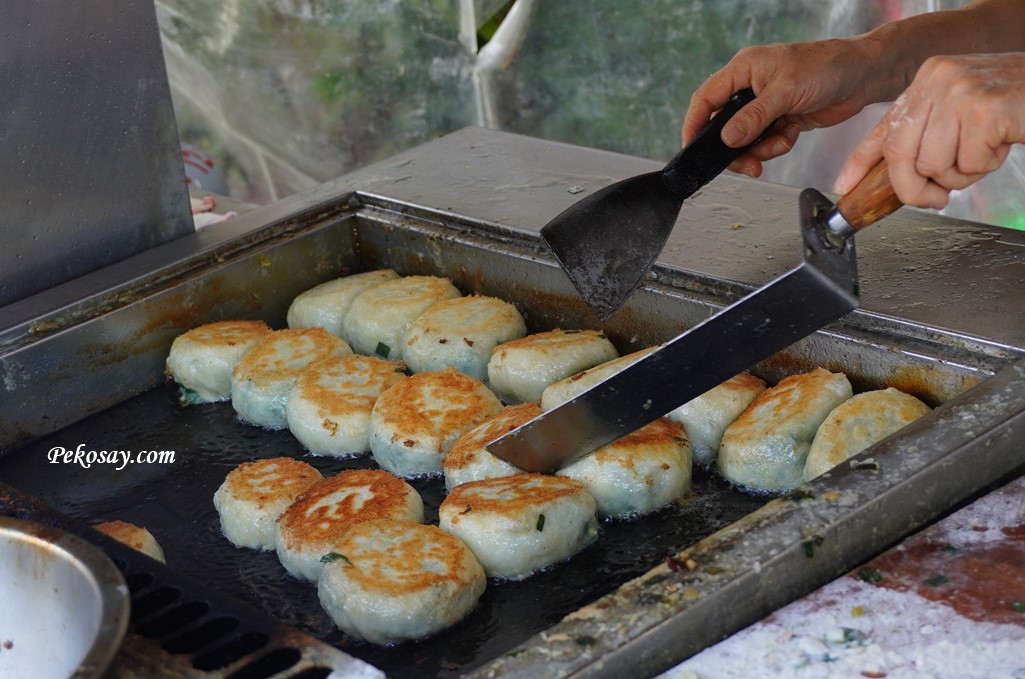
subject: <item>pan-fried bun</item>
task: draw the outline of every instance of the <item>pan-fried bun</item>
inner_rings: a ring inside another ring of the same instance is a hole
[[[611,443],[559,470],[556,474],[578,480],[596,500],[598,514],[615,518],[634,517],[653,512],[684,496],[690,488],[692,467],[690,448],[681,425],[663,417]]]
[[[739,374],[688,402],[668,414],[669,419],[682,423],[689,440],[694,462],[703,466],[709,466],[714,464],[723,435],[726,429],[751,403],[766,387],[765,382],[759,378],[745,372]]]
[[[543,391],[541,399],[541,406],[544,411],[550,410],[574,398],[590,388],[624,369],[657,349],[657,347],[650,347],[606,362],[580,372],[552,384]]]
[[[899,430],[930,411],[930,407],[915,397],[893,388],[859,393],[833,409],[819,428],[812,443],[804,468],[804,480],[809,480],[825,472]]]
[[[344,337],[343,324],[344,317],[353,300],[362,292],[383,282],[399,278],[395,270],[383,269],[353,274],[325,282],[298,295],[292,302],[287,312],[286,320],[289,328],[320,327],[340,337]]]
[[[524,472],[520,468],[495,456],[486,449],[487,445],[501,436],[541,414],[541,408],[535,403],[525,403],[514,406],[508,406],[464,434],[455,441],[444,457],[441,463],[447,490],[466,482],[501,476],[506,476]]]
[[[364,291],[353,300],[343,320],[345,338],[356,353],[370,355],[375,354],[386,359],[401,359],[403,337],[412,323],[433,304],[444,299],[460,297],[462,293],[446,278],[431,276],[409,276],[382,283]]]
[[[406,378],[404,364],[369,356],[350,355],[327,358],[308,365],[302,370],[286,404],[286,417],[290,431],[310,452],[318,455],[335,456],[358,455],[369,451],[369,424],[371,411],[381,393],[389,387]]]
[[[496,345],[524,336],[526,332],[524,319],[515,306],[498,298],[477,295],[443,300],[432,305],[412,323],[404,337],[402,356],[412,372],[436,371],[451,367],[482,382],[487,379],[487,364]]]
[[[520,580],[547,566],[567,559],[591,542],[597,533],[596,507],[594,499],[579,482],[568,478],[536,474],[519,474],[465,483],[454,488],[439,507],[439,523],[441,528],[458,537],[469,546],[489,576]]]
[[[440,474],[442,457],[458,437],[500,410],[503,404],[482,383],[449,367],[442,371],[418,373],[382,392],[372,411],[369,434],[370,447],[374,458],[382,468],[403,477]]]
[[[390,644],[427,637],[456,623],[475,607],[486,586],[486,576],[481,566],[464,542],[434,526],[390,520],[364,522],[350,529],[329,554],[318,584],[318,594],[322,606],[339,628],[354,638],[377,644]]]
[[[350,355],[352,351],[345,341],[320,328],[278,330],[266,336],[244,355],[234,369],[232,379],[232,405],[243,422],[271,429],[282,429],[288,426],[285,408],[289,394],[302,368],[315,361],[332,356]]]
[[[719,470],[726,479],[740,486],[752,490],[777,493],[791,490],[801,482],[809,449],[818,427],[833,409],[852,396],[852,387],[845,375],[818,368],[812,372],[789,376],[758,396],[744,412],[725,430],[718,456]]]
[[[422,523],[424,517],[422,500],[416,490],[402,480],[382,470],[348,470],[318,482],[306,490],[279,518],[275,534],[275,545],[279,559],[288,572],[298,578],[316,582],[325,563],[320,560],[327,553],[335,551],[338,543],[349,529],[361,522],[378,519],[391,519]]]
[[[192,403],[225,401],[230,398],[232,371],[243,355],[260,340],[273,331],[262,321],[220,321],[199,326],[175,338],[166,361],[166,373],[183,388],[186,401]]]
[[[162,563],[166,563],[163,550],[152,534],[145,528],[120,520],[114,520],[93,525],[93,528],[126,545]]]
[[[264,550],[274,550],[275,524],[279,517],[295,499],[311,486],[322,478],[320,472],[307,463],[289,457],[280,457],[243,463],[229,473],[214,495],[213,501],[219,515],[222,532],[229,541],[237,547]]]
[[[618,358],[618,352],[605,335],[597,330],[567,330],[557,329],[530,335],[504,343],[495,348],[487,367],[489,385],[502,400],[508,403],[534,402],[539,401],[544,390],[550,385],[581,371]]]

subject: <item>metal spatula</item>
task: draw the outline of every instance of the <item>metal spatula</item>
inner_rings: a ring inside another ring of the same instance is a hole
[[[890,184],[885,162],[879,163],[859,185],[835,205],[815,189],[806,189],[800,196],[800,227],[803,238],[803,263],[730,306],[568,402],[545,413],[487,445],[489,452],[527,471],[551,472],[649,423],[855,309],[858,304],[858,281],[853,233],[885,217],[901,206]]]
[[[617,182],[582,199],[551,220],[540,232],[583,300],[603,320],[617,310],[638,286],[663,248],[676,220],[684,200],[719,174],[732,162],[761,139],[741,148],[730,148],[721,141],[721,131],[727,121],[755,96],[750,88],[736,93],[707,126],[660,171],[643,174]]]

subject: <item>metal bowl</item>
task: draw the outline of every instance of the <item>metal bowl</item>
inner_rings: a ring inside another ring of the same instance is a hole
[[[84,540],[50,526],[0,516],[0,609],[0,677],[72,677],[84,679],[103,676],[118,650],[126,632],[130,605],[129,593],[121,572],[105,554]]]

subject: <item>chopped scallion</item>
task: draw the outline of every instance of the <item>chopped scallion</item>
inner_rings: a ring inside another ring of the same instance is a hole
[[[883,581],[884,577],[880,572],[874,569],[866,567],[864,567],[858,570],[858,577],[862,580],[874,584],[878,584]]]
[[[348,566],[352,566],[351,561],[345,556],[339,553],[335,552],[330,552],[325,554],[320,558],[320,562],[325,563],[329,563],[333,562],[337,560],[341,560]]]

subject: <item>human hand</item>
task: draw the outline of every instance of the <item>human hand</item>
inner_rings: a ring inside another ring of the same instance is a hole
[[[787,153],[793,147],[802,131],[838,124],[853,116],[874,100],[869,97],[869,82],[875,67],[870,52],[870,44],[857,38],[767,45],[744,48],[722,69],[711,76],[693,94],[682,128],[682,140],[685,145],[708,123],[713,113],[721,109],[735,92],[746,87],[752,87],[757,96],[725,125],[722,132],[722,140],[731,147],[740,147],[752,142],[777,118],[780,122],[764,139],[730,165],[729,169],[754,177],[761,176],[762,162]]]
[[[965,188],[999,167],[1005,160],[1011,144],[1025,141],[1025,53],[933,57],[923,63],[911,84],[848,158],[841,170],[834,187],[836,193],[845,194],[884,156],[888,162],[891,182],[898,197],[905,204],[928,208],[943,208],[952,190]]]

